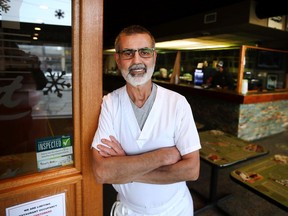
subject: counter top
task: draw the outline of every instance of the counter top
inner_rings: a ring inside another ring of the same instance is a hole
[[[191,95],[191,93],[200,96],[210,97],[214,99],[218,99],[225,100],[229,102],[233,102],[241,104],[253,104],[257,103],[273,101],[282,100],[288,100],[288,90],[276,91],[250,92],[244,95],[242,94],[237,93],[236,91],[220,89],[210,88],[204,88],[200,86],[196,86],[189,84],[173,84],[163,81],[154,80],[152,81],[160,85],[169,89],[174,90],[185,96]]]
[[[288,89],[282,90],[273,91],[257,92],[251,91],[245,95],[237,93],[236,91],[219,89],[209,88],[204,88],[200,86],[196,86],[191,84],[182,83],[178,84],[173,84],[167,81],[153,80],[156,84],[175,91],[185,96],[190,97],[194,95],[207,97],[207,98],[223,100],[229,102],[241,104],[252,104],[273,101],[284,100],[288,100]],[[117,75],[113,75],[103,74],[103,82],[104,90],[108,92],[112,91],[124,85],[125,85],[125,81],[122,76]]]

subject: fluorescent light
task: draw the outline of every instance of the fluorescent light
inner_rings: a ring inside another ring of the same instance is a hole
[[[226,48],[232,46],[233,46],[233,44],[221,41],[211,40],[205,40],[197,38],[188,38],[190,39],[176,40],[161,42],[156,43],[156,47],[157,49],[182,50],[204,49]]]
[[[215,37],[213,38],[209,37],[205,38],[204,37],[200,38],[189,38],[178,40],[165,41],[161,42],[157,42],[155,46],[157,50],[192,50],[211,49],[220,49],[238,46],[237,41],[225,40],[221,38],[217,38]],[[111,53],[115,52],[115,49],[108,49],[110,50],[105,50],[105,53]]]
[[[177,48],[181,47],[183,48],[199,45],[199,43],[194,41],[182,40],[176,40],[172,41],[168,41],[156,43],[156,47],[159,48],[175,48],[175,47]]]
[[[111,53],[115,53],[115,49],[108,49],[103,51],[105,52],[103,53],[107,53],[107,54]]]

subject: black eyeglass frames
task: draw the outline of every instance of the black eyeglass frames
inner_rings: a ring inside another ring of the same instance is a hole
[[[118,50],[117,52],[123,60],[126,60],[134,58],[136,52],[138,51],[138,52],[140,56],[140,57],[145,58],[149,58],[153,57],[155,49],[156,48],[149,48],[145,47],[145,48],[134,49],[130,49]]]

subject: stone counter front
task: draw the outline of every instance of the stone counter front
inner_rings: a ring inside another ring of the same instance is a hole
[[[285,131],[288,127],[288,92],[277,92],[257,93],[245,95],[238,94],[234,92],[223,91],[208,89],[195,88],[191,86],[158,83],[165,87],[178,92],[186,97],[191,106],[195,120],[200,123],[205,125],[205,128],[222,130],[244,140],[252,141]]]
[[[208,128],[217,129],[230,133],[242,139],[249,141],[255,140],[275,134],[285,131],[288,127],[288,101],[284,100],[251,104],[240,104],[233,102],[221,101],[209,98],[194,96],[189,96],[187,98],[191,106],[195,120],[200,122]]]
[[[287,130],[288,126],[288,100],[283,101],[278,101],[268,102],[253,104],[241,104],[239,108],[239,118],[238,133],[238,137],[247,140],[253,140],[279,133]]]

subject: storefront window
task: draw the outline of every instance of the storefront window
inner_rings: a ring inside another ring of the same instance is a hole
[[[49,0],[10,1],[0,1],[0,21],[1,25],[0,34],[0,135],[0,179],[11,178],[17,176],[41,171],[60,166],[73,165],[73,126],[72,103],[72,80],[71,45],[71,0]]]

